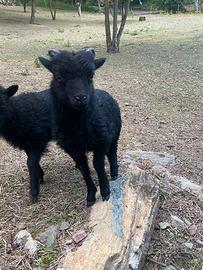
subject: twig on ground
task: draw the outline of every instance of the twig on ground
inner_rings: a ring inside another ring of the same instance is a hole
[[[159,262],[156,261],[152,259],[147,258],[147,261],[154,263],[158,265],[160,265],[166,267],[166,264]]]

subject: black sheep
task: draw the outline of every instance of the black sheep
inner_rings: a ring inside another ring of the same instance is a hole
[[[51,112],[50,107],[51,103],[50,92],[46,90],[34,93],[23,93],[17,96],[11,97],[18,91],[18,85],[12,85],[6,89],[0,85],[0,136],[13,146],[25,151],[27,155],[27,164],[30,176],[30,193],[33,203],[37,200],[40,188],[40,183],[43,184],[43,171],[39,163],[41,157],[45,150],[48,143],[51,139],[51,117],[50,119]]]
[[[93,84],[93,78],[95,70],[104,65],[105,59],[94,59],[94,51],[90,49],[86,51],[71,52],[65,51],[50,51],[51,60],[40,57],[39,60],[47,69],[53,73],[53,77],[50,88],[53,99],[53,103],[52,107],[53,111],[53,136],[56,140],[59,146],[63,148],[74,160],[77,168],[79,168],[85,180],[87,187],[87,206],[92,205],[95,201],[96,188],[92,180],[89,169],[86,154],[89,151],[93,151],[93,164],[98,175],[100,190],[103,200],[108,200],[110,195],[109,183],[106,174],[104,164],[106,155],[109,161],[112,181],[118,177],[117,150],[117,143],[119,138],[121,127],[121,119],[119,106],[110,94],[102,90],[95,90]]]

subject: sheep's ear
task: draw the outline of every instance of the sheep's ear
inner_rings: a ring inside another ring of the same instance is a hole
[[[50,50],[48,51],[48,55],[52,58],[56,57],[59,53],[60,55],[60,51],[55,49]]]
[[[105,63],[106,59],[107,58],[102,58],[98,59],[95,59],[94,63],[95,61],[95,69],[98,69],[99,68]]]
[[[92,48],[88,48],[84,51],[89,52],[94,56],[95,56],[95,50]]]
[[[50,71],[52,72],[51,67],[51,61],[45,58],[41,57],[38,58],[42,65]]]
[[[14,95],[17,91],[18,89],[18,85],[13,85],[9,87],[6,89],[7,96],[10,97]]]

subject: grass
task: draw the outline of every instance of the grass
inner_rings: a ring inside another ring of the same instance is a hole
[[[52,250],[48,249],[42,245],[40,245],[38,249],[38,251],[36,263],[37,266],[48,267],[54,260],[56,258],[57,250]]]
[[[96,87],[107,89],[118,101],[121,107],[123,123],[122,132],[119,147],[119,163],[122,159],[123,153],[126,149],[140,148],[149,151],[170,152],[177,156],[177,163],[172,172],[186,177],[198,183],[202,182],[202,124],[203,120],[202,107],[202,48],[203,21],[201,15],[171,15],[147,16],[147,21],[143,24],[138,21],[136,16],[130,16],[127,22],[125,33],[122,37],[120,53],[111,55],[106,53],[103,14],[92,14],[83,12],[82,17],[78,18],[76,12],[57,11],[57,21],[52,21],[49,12],[38,8],[35,25],[29,25],[29,13],[24,14],[21,7],[0,7],[0,67],[1,75],[0,84],[7,85],[17,82],[20,86],[19,92],[34,91],[48,88],[51,76],[46,69],[40,67],[37,56],[46,56],[49,49],[80,49],[86,47],[94,47],[98,57],[106,57],[106,64],[96,73],[95,82]],[[12,238],[18,230],[17,225],[24,222],[33,236],[42,231],[50,225],[66,220],[71,224],[70,234],[76,229],[81,228],[88,218],[88,211],[85,207],[85,201],[86,191],[83,179],[78,171],[74,169],[74,164],[65,154],[52,143],[49,146],[49,150],[44,156],[41,163],[45,173],[45,184],[41,189],[39,201],[36,205],[30,205],[28,194],[29,188],[25,154],[11,147],[1,139],[0,176],[1,195],[0,202],[0,227],[3,228],[1,236],[9,246]],[[188,195],[175,192],[168,183],[160,185],[161,205],[157,223],[164,221],[170,222],[169,218],[171,214],[187,218],[198,227],[198,233],[191,236],[188,231],[180,232],[174,229],[160,231],[155,229],[150,248],[152,252],[149,258],[167,265],[173,262],[181,268],[200,270],[200,250],[194,245],[191,255],[181,254],[180,245],[188,240],[194,243],[203,234],[201,224],[203,216],[201,203]],[[4,251],[4,241],[0,241],[0,264],[3,269],[14,269],[24,253],[20,250],[14,250],[6,255]],[[49,265],[48,269],[54,265],[60,249],[63,249],[63,242],[69,235],[65,233],[58,240],[58,249],[53,253],[42,248],[36,262],[40,265]],[[148,269],[160,270],[160,266],[150,262]],[[26,266],[26,258],[19,266],[17,270],[23,269],[23,262]],[[96,180],[94,172],[91,166],[93,176]]]

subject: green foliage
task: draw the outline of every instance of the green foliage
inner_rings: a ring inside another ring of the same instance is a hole
[[[69,40],[68,40],[62,45],[67,48],[71,47],[71,44]]]
[[[183,4],[184,4],[184,0],[150,0],[148,1],[147,2],[148,6],[151,6],[151,8],[161,10],[168,12],[176,13],[180,11],[181,12],[186,12],[186,10]]]
[[[41,64],[38,58],[35,58],[34,63],[34,64],[36,68],[40,68],[41,66]]]
[[[21,71],[21,75],[26,76],[31,75],[30,71],[26,68]]]
[[[56,251],[52,251],[52,250],[46,248],[45,246],[41,245],[40,245],[37,252],[37,265],[40,266],[44,267],[48,267],[55,258]]]
[[[64,28],[59,28],[58,31],[60,33],[64,33]]]

